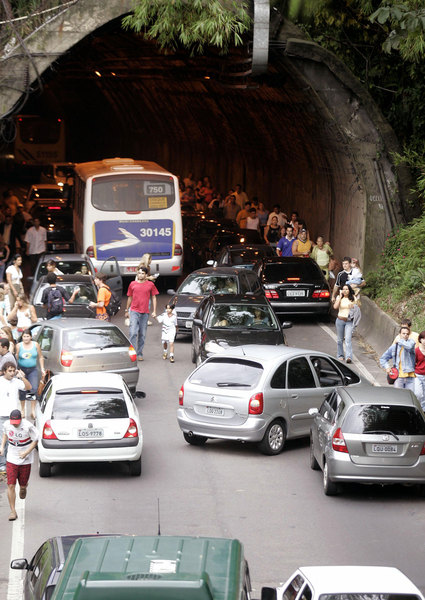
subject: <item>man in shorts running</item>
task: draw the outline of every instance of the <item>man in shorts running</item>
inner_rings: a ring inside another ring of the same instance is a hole
[[[10,413],[9,420],[6,421],[3,428],[3,434],[0,449],[0,455],[4,454],[6,442],[8,441],[8,449],[6,466],[7,478],[7,494],[11,512],[9,516],[9,521],[13,521],[17,519],[17,515],[15,507],[16,493],[16,483],[18,480],[20,486],[19,495],[20,499],[25,499],[27,493],[27,489],[33,458],[33,451],[37,445],[38,437],[38,431],[30,421],[23,419],[20,411],[16,409]]]

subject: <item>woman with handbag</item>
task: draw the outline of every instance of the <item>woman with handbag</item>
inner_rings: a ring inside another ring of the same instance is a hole
[[[380,363],[381,367],[385,368],[388,375],[395,369],[398,371],[394,375],[394,387],[408,389],[415,391],[415,364],[416,360],[415,351],[415,340],[409,339],[410,333],[410,328],[403,325],[400,329],[400,334],[399,339],[396,343],[391,345],[383,354],[380,359]],[[391,368],[390,361],[393,363]]]
[[[353,317],[350,314],[350,310],[354,308],[356,304],[354,293],[350,285],[345,284],[334,302],[333,307],[338,313],[335,324],[337,333],[337,356],[339,360],[344,360],[344,340],[345,342],[345,358],[347,363],[351,363],[353,358],[352,347],[352,334],[354,327]]]

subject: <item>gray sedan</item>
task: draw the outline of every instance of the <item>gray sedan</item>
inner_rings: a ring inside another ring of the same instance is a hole
[[[319,410],[312,408],[310,414],[315,415],[311,430],[310,457],[311,468],[314,470],[323,469],[323,487],[325,495],[333,495],[338,492],[341,483],[348,482],[368,484],[377,483],[382,485],[397,483],[425,485],[425,418],[415,394],[408,390],[385,387],[372,387],[368,389],[338,388],[323,402]]]
[[[90,371],[103,371],[116,373],[122,376],[132,392],[136,389],[139,373],[136,352],[125,335],[116,325],[103,321],[97,321],[93,319],[71,318],[61,318],[44,321],[31,327],[33,337],[40,345],[41,351],[44,357],[45,367],[54,374],[65,373],[74,373]]]
[[[319,407],[336,385],[347,385],[353,387],[372,387],[352,369],[329,355],[319,352],[282,346],[256,345],[245,345],[207,360],[187,378],[180,391],[177,419],[186,441],[194,445],[202,445],[210,438],[252,442],[257,442],[261,451],[265,454],[273,455],[281,452],[286,439],[305,437],[309,435],[313,417],[308,413],[311,407]]]

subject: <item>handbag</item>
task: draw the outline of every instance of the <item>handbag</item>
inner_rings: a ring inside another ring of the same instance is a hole
[[[37,389],[37,395],[39,398],[43,391],[45,386],[52,376],[52,372],[50,370],[46,370],[44,374],[41,378]]]
[[[388,384],[393,385],[395,381],[399,376],[399,372],[397,368],[393,366],[387,374],[387,380]],[[395,354],[395,358],[397,358],[397,352],[398,342],[396,345]]]

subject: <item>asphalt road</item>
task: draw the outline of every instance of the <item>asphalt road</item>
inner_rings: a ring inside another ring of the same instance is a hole
[[[175,421],[179,387],[191,370],[189,339],[179,338],[176,344],[176,361],[173,365],[161,359],[160,326],[156,324],[148,328],[145,362],[141,363],[139,388],[147,392],[147,397],[137,401],[144,434],[141,478],[129,478],[125,467],[113,464],[65,465],[55,469],[53,478],[41,480],[33,468],[27,501],[23,502],[25,522],[9,524],[5,482],[0,483],[1,562],[0,567],[0,598],[19,598],[15,590],[7,596],[12,537],[15,544],[15,558],[24,555],[29,559],[44,540],[54,535],[97,532],[154,535],[158,529],[158,503],[160,508],[160,526],[162,534],[222,536],[239,538],[244,544],[250,567],[255,598],[260,598],[261,585],[275,585],[284,580],[298,566],[312,564],[368,564],[398,566],[425,592],[423,525],[425,520],[424,502],[409,488],[350,487],[343,496],[328,498],[322,492],[321,473],[310,471],[308,457],[308,440],[288,442],[283,453],[275,457],[262,456],[255,446],[209,440],[203,448],[187,445]],[[314,321],[299,320],[287,334],[289,345],[323,350],[335,354],[336,345],[329,333],[335,332],[332,322],[322,327]],[[360,365],[378,376],[378,382],[384,383],[385,377],[377,367],[372,354],[355,341],[355,353]],[[159,306],[164,306],[167,297],[161,296]]]

